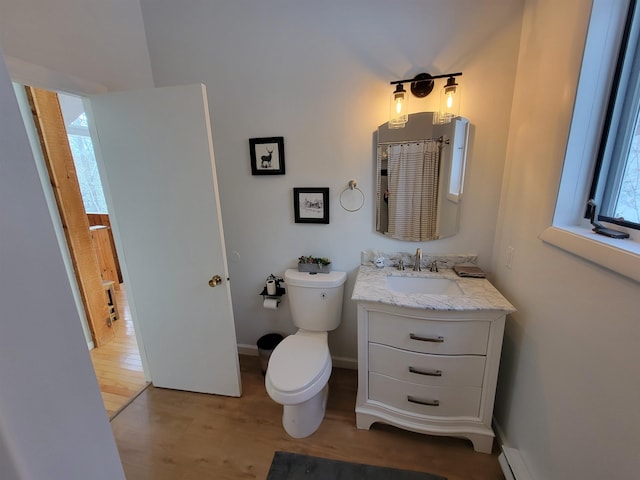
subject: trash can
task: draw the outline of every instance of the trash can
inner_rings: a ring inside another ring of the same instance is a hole
[[[263,375],[265,375],[267,370],[269,359],[273,351],[279,343],[283,340],[283,336],[279,334],[274,333],[270,333],[263,336],[258,339],[257,344],[260,364],[261,370]]]

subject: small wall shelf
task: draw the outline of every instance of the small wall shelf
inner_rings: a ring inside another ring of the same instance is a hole
[[[277,286],[276,289],[276,294],[274,295],[268,295],[266,285],[261,292],[260,295],[261,295],[266,298],[276,298],[276,299],[286,294],[286,291],[284,287],[281,287]]]

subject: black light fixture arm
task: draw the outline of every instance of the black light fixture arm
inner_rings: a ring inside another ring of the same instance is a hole
[[[437,75],[431,75],[427,73],[421,73],[410,79],[398,80],[389,82],[391,85],[398,84],[402,84],[412,82],[417,82],[426,81],[443,78],[448,78],[452,77],[461,76],[463,72],[456,72],[458,73],[453,73]]]
[[[390,84],[397,85],[396,91],[402,91],[402,84],[411,82],[411,91],[416,97],[423,98],[430,94],[434,87],[434,79],[447,78],[452,85],[455,85],[454,77],[463,75],[461,71],[455,73],[451,73],[433,76],[427,73],[419,73],[414,78],[410,79],[391,81]]]

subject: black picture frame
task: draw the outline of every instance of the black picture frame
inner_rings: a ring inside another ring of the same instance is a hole
[[[251,166],[252,175],[285,175],[284,137],[268,137],[266,138],[253,138],[249,139],[250,146]]]
[[[295,223],[306,223],[329,224],[329,187],[317,188],[305,188],[297,187],[293,189],[293,196]]]

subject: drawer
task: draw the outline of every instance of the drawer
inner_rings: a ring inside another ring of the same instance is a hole
[[[481,388],[475,387],[448,387],[420,385],[395,379],[387,376],[369,372],[369,399],[411,413],[430,416],[449,417],[478,417],[481,393]]]
[[[418,384],[440,386],[469,386],[482,387],[485,363],[485,356],[447,356],[417,353],[378,344],[369,343],[369,371],[389,376],[401,380]]]
[[[369,314],[369,341],[412,351],[426,353],[461,355],[486,355],[490,325],[489,321],[444,321],[428,320],[397,316],[371,310]]]

